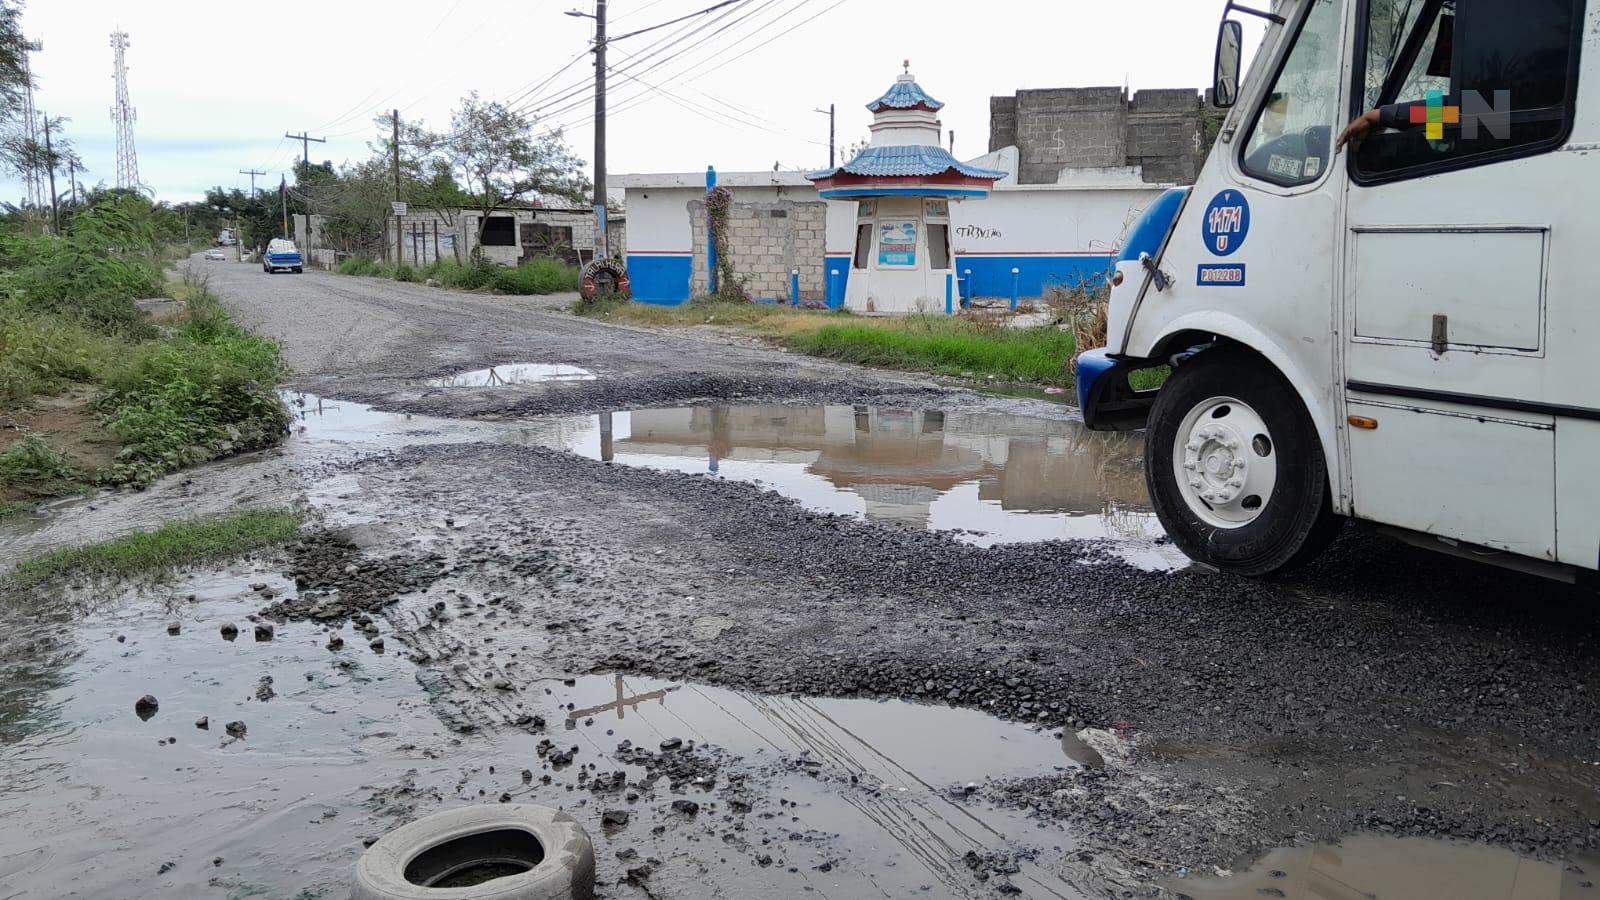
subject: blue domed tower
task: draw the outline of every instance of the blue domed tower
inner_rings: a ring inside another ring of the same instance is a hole
[[[955,275],[950,230],[950,203],[987,197],[996,182],[1008,173],[964,165],[941,146],[941,123],[937,114],[943,106],[919,85],[907,69],[884,94],[867,106],[874,114],[871,144],[843,166],[808,174],[824,199],[855,201],[857,210],[855,247],[844,305],[857,312],[931,312],[943,309]]]

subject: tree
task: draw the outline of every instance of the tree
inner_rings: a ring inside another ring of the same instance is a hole
[[[29,42],[21,27],[22,0],[0,0],[0,121],[10,122],[16,119],[22,110],[24,93],[30,82],[27,61]]]
[[[535,123],[500,103],[481,100],[475,92],[462,99],[460,107],[452,114],[450,132],[436,135],[417,128],[414,136],[421,146],[447,163],[447,173],[458,178],[470,207],[479,211],[477,244],[480,248],[489,213],[508,204],[550,198],[582,201],[593,188],[583,173],[584,162],[571,151],[559,130],[536,133]]]

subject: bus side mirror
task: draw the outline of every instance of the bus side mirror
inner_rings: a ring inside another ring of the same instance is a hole
[[[1212,93],[1213,104],[1216,108],[1225,109],[1233,106],[1238,97],[1239,77],[1242,55],[1242,26],[1236,20],[1226,19],[1220,25],[1215,54]]]

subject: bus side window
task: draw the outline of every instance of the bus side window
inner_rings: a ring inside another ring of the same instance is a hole
[[[1362,96],[1363,110],[1396,103],[1412,104],[1413,127],[1372,133],[1353,156],[1357,181],[1381,181],[1530,154],[1556,146],[1569,130],[1573,90],[1571,63],[1583,11],[1582,0],[1522,0],[1514,5],[1474,0],[1432,0],[1398,3],[1388,0],[1367,0]],[[1431,115],[1437,123],[1431,136],[1426,122]]]

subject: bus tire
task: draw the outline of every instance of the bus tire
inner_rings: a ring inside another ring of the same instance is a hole
[[[1231,573],[1257,577],[1290,570],[1311,560],[1334,539],[1344,521],[1333,512],[1327,464],[1313,423],[1297,393],[1280,373],[1250,352],[1221,347],[1201,353],[1178,367],[1158,393],[1148,421],[1146,440],[1146,481],[1157,515],[1172,541],[1191,558]]]

